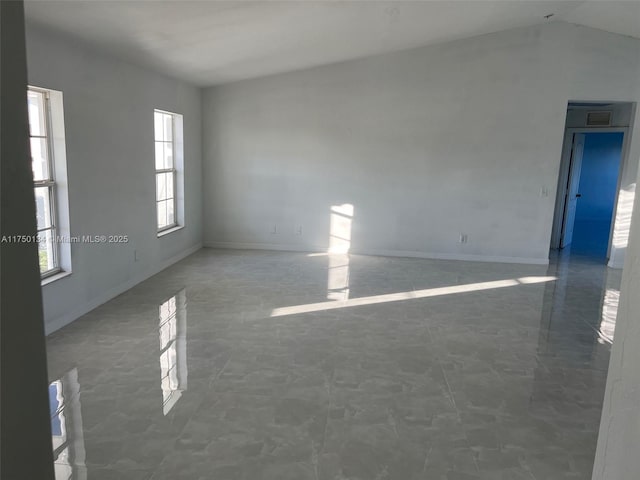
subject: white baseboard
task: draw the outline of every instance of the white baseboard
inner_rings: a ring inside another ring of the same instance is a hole
[[[507,263],[542,265],[549,265],[549,258],[494,256],[451,253],[439,253],[393,250],[362,249],[360,250],[351,250],[350,253],[364,255],[429,259],[452,260],[482,262]],[[298,245],[287,245],[256,243],[216,242],[205,242],[204,247],[209,248],[251,250],[289,251],[298,252],[327,252],[327,246],[318,247],[314,247]]]
[[[416,258],[444,260],[469,261],[477,262],[506,263],[542,265],[549,265],[549,258],[520,257],[498,256],[451,253],[439,253],[427,252],[407,251],[385,250],[363,250],[356,252],[351,252],[356,254],[382,256]]]
[[[327,246],[320,246],[316,247],[303,245],[287,244],[252,243],[232,242],[205,242],[203,246],[206,248],[229,249],[236,250],[255,250],[278,251],[284,251],[310,253],[325,252],[327,251]]]
[[[150,269],[131,279],[107,291],[76,308],[72,311],[59,317],[49,320],[45,322],[45,334],[48,335],[71,323],[83,315],[121,294],[143,281],[153,276],[177,262],[201,249],[204,246],[200,243],[156,265]]]

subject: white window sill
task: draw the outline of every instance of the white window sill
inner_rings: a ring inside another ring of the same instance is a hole
[[[174,232],[184,229],[184,225],[180,225],[158,232],[157,237],[159,238]]]
[[[53,275],[47,277],[41,280],[41,286],[44,286],[53,282],[71,275],[73,273],[70,271],[61,271]]]

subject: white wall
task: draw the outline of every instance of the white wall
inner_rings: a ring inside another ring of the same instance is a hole
[[[204,96],[204,177],[205,183],[204,244],[216,246],[317,250],[326,249],[329,241],[329,212],[331,205],[349,203],[355,206],[351,252],[543,263],[547,261],[566,110],[568,100],[599,100],[638,101],[640,41],[563,23],[553,23],[253,80],[206,89]],[[629,185],[635,168],[633,164],[623,176]],[[637,163],[640,134],[631,151]],[[457,243],[461,232],[469,235],[467,244]],[[304,234],[294,234],[300,225]]]
[[[616,320],[615,336],[611,354],[601,422],[592,480],[624,480],[637,477],[640,470],[640,458],[637,447],[640,443],[640,417],[637,412],[640,401],[640,347],[640,295],[640,198],[633,199],[632,193],[638,180],[637,158],[640,154],[640,123],[636,107],[632,144],[629,150],[629,165],[623,171],[623,184],[619,202],[626,202],[624,207],[617,220],[619,229],[629,229],[630,219],[633,215],[628,245],[624,244],[618,249],[618,263],[621,256],[625,256],[618,313]],[[633,40],[617,36],[607,41],[608,54],[612,60],[629,62],[629,70],[616,77],[609,72],[610,64],[593,64],[589,71],[583,72],[583,76],[603,76],[600,82],[609,82],[620,90],[635,91],[636,102],[640,97],[640,64],[638,50],[631,47]],[[581,44],[582,55],[586,57],[589,49],[602,50],[602,44],[594,35],[592,39]]]
[[[640,404],[640,331],[640,250],[640,198],[636,197],[633,209],[633,220],[623,272],[620,299],[616,320],[615,335],[610,360],[603,408],[592,480],[624,480],[637,478],[640,471],[640,457],[637,452],[640,441],[640,416],[637,409]]]
[[[72,275],[43,286],[45,321],[48,332],[60,327],[198,248],[202,241],[202,217],[201,94],[199,89],[115,59],[35,26],[27,24],[28,75],[30,84],[63,91],[64,101],[71,235],[129,235],[128,244],[75,244],[71,245]],[[180,113],[184,118],[185,206],[185,228],[160,238],[156,236],[153,116],[154,108]],[[138,252],[138,261],[134,261],[134,251]]]

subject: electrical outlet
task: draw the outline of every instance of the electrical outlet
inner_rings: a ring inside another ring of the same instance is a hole
[[[295,229],[295,235],[300,236],[304,235],[303,234],[303,226],[301,225],[297,225]]]
[[[464,244],[465,244],[468,242],[468,238],[467,234],[463,233],[461,233],[459,237],[459,243]]]
[[[271,227],[271,232],[269,233],[273,234],[277,234],[278,233],[278,229],[277,224],[273,224],[272,229]]]

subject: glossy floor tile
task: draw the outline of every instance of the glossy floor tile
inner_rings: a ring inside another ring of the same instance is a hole
[[[58,480],[152,479],[339,480],[349,479],[432,480],[550,480],[590,478],[617,307],[621,274],[585,257],[553,257],[550,267],[359,256],[212,250],[205,248],[48,337],[52,430]]]

